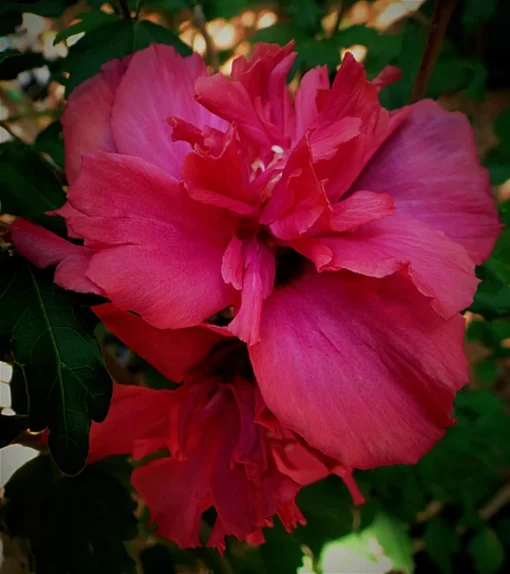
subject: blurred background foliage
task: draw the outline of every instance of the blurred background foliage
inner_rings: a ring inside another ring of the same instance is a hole
[[[95,463],[75,478],[63,477],[47,454],[32,449],[38,439],[27,432],[28,401],[21,375],[7,352],[0,356],[1,446],[10,445],[1,453],[3,492],[0,515],[4,554],[0,574],[35,571],[39,574],[145,573],[348,574],[383,573],[452,574],[496,574],[510,571],[510,238],[510,2],[506,0],[458,0],[427,93],[449,109],[459,109],[469,116],[476,134],[481,158],[489,170],[504,229],[492,257],[477,271],[481,282],[473,305],[466,313],[466,345],[471,367],[471,381],[456,399],[457,425],[448,431],[445,438],[415,466],[397,466],[356,473],[368,503],[355,509],[342,482],[333,477],[304,489],[297,500],[309,523],[287,535],[279,523],[266,531],[267,543],[257,548],[230,539],[225,556],[204,548],[185,551],[152,535],[146,510],[129,488],[130,465],[122,458]],[[371,79],[387,64],[399,65],[405,77],[381,93],[384,105],[392,109],[408,103],[430,26],[433,0],[284,0],[273,2],[237,0],[127,0],[0,0],[0,212],[24,216],[46,225],[60,225],[45,218],[44,211],[60,206],[65,197],[64,152],[60,123],[65,97],[82,81],[98,72],[102,64],[157,42],[170,44],[183,54],[199,52],[211,67],[228,75],[235,56],[249,54],[255,41],[284,43],[294,38],[299,55],[288,79],[294,88],[305,70],[325,63],[333,75],[347,50],[363,63]],[[95,332],[105,354],[107,366],[117,380],[160,388],[171,384],[98,326]],[[26,464],[6,464],[7,456],[15,450]],[[211,528],[206,514],[203,526],[204,537]]]

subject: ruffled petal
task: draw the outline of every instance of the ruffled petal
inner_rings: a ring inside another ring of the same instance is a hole
[[[317,220],[324,211],[330,208],[328,199],[321,184],[317,179],[312,162],[312,150],[305,136],[292,152],[284,169],[282,177],[275,186],[271,197],[260,217],[260,223],[268,225],[275,236],[285,240],[297,238],[308,230]]]
[[[193,326],[236,301],[237,296],[234,290],[224,283],[221,274],[222,257],[232,233],[232,223],[227,213],[195,202],[181,189],[177,181],[159,168],[138,158],[111,154],[84,157],[80,174],[68,194],[69,204],[81,214],[68,214],[68,223],[73,230],[88,240],[99,246],[91,260],[87,272],[87,277],[101,288],[109,299],[120,309],[133,311],[157,328],[179,328]]]
[[[222,129],[226,126],[225,122],[202,107],[194,100],[194,86],[196,79],[207,74],[206,66],[198,54],[185,58],[179,55],[173,47],[161,44],[154,44],[146,49],[138,52],[133,55],[128,68],[117,90],[112,112],[111,127],[118,152],[140,157],[150,161],[174,176],[179,177],[182,161],[191,148],[186,142],[172,142],[172,128],[167,124],[167,119],[172,116],[188,121],[201,129],[206,125]]]
[[[259,325],[264,300],[272,293],[275,278],[276,264],[274,254],[267,246],[256,239],[252,239],[243,245],[243,262],[244,272],[243,277],[241,306],[228,327],[230,332],[238,337],[249,345],[256,343],[259,339]]]
[[[81,156],[88,153],[105,152],[117,152],[117,147],[113,138],[110,123],[115,94],[131,57],[129,56],[120,60],[112,60],[103,66],[100,73],[84,82],[74,89],[69,97],[66,108],[61,120],[63,128],[65,147],[65,160],[66,174],[70,185],[74,182],[78,174],[81,162]]]
[[[296,119],[296,134],[295,139],[299,140],[310,127],[316,122],[319,112],[317,104],[317,97],[320,91],[329,89],[329,74],[327,66],[319,66],[305,73],[301,80],[300,85],[296,93],[295,99]]]
[[[464,246],[476,264],[482,263],[491,252],[499,231],[497,212],[491,195],[488,173],[478,160],[473,132],[466,117],[458,112],[453,113],[445,111],[437,102],[423,101],[413,105],[407,119],[372,159],[355,185],[355,189],[366,189],[390,194],[398,211],[441,231],[457,242]]]
[[[317,166],[319,180],[328,179],[326,190],[331,201],[335,202],[347,192],[371,157],[408,115],[408,107],[390,113],[379,104],[378,87],[367,81],[364,67],[348,52],[344,58],[330,90],[324,90],[319,93],[318,104],[320,111],[314,127],[318,134],[343,118],[359,118],[361,122],[360,133],[355,139],[339,145],[332,159]],[[369,186],[360,189],[371,189]]]
[[[88,464],[106,457],[131,453],[136,440],[163,434],[167,425],[167,419],[169,412],[169,399],[172,391],[147,389],[143,387],[115,384],[109,412],[104,422],[92,424],[90,435],[90,444]]]
[[[170,330],[162,330],[156,329],[134,314],[119,310],[113,304],[104,304],[93,308],[94,312],[111,332],[133,351],[151,364],[171,381],[181,382],[189,372],[209,355],[212,349],[224,339],[221,335],[203,327]]]
[[[54,280],[62,288],[84,293],[94,293],[100,295],[104,294],[102,290],[85,275],[94,252],[85,247],[71,243],[64,239],[41,227],[35,225],[21,218],[17,218],[10,227],[12,240],[18,252],[38,267],[43,268],[57,264]]]
[[[464,321],[460,315],[446,322],[431,311],[428,300],[419,294],[404,277],[394,276],[379,280],[343,273],[318,273],[310,270],[295,282],[277,289],[265,304],[261,327],[261,341],[249,349],[256,376],[265,402],[282,423],[302,436],[311,446],[336,459],[346,468],[370,468],[381,465],[415,462],[443,436],[445,427],[451,424],[452,403],[455,393],[468,379],[466,360],[463,351]]]
[[[212,459],[204,450],[203,456],[196,456],[184,461],[166,457],[152,461],[135,469],[132,474],[132,485],[140,494],[146,503],[151,515],[151,524],[157,524],[155,533],[176,542],[181,548],[200,546],[199,534],[202,514],[210,506],[209,493],[209,484]]]
[[[407,217],[398,214],[371,222],[348,234],[319,238],[318,241],[328,247],[332,253],[332,260],[318,270],[335,270],[344,269],[373,277],[384,277],[400,270],[407,272],[418,290],[424,295],[431,298],[434,310],[446,319],[470,306],[479,282],[474,273],[474,264],[462,246],[450,240],[446,235],[424,224]]]

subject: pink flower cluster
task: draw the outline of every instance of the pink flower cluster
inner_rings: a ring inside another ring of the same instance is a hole
[[[499,230],[486,172],[478,162],[472,131],[466,118],[427,100],[390,113],[379,104],[378,91],[399,77],[395,69],[386,69],[371,83],[362,68],[348,53],[331,86],[326,67],[306,72],[294,97],[285,82],[295,57],[291,46],[257,45],[250,60],[236,59],[230,80],[220,74],[209,76],[200,57],[181,58],[171,47],[157,45],[106,66],[72,93],[63,120],[69,190],[66,203],[57,213],[66,219],[69,236],[83,243],[71,243],[20,219],[11,228],[16,248],[39,266],[57,265],[54,281],[65,289],[99,294],[111,301],[95,311],[113,333],[180,387],[165,392],[117,385],[108,421],[93,428],[90,460],[121,452],[142,458],[161,449],[170,453],[134,470],[133,483],[147,503],[159,532],[184,546],[197,545],[201,514],[213,505],[218,515],[208,544],[222,548],[227,534],[255,543],[263,540],[262,530],[276,513],[289,530],[303,519],[294,501],[299,488],[334,472],[343,478],[357,503],[363,500],[352,479],[352,470],[416,461],[440,439],[450,424],[454,395],[467,381],[461,311],[471,303],[477,284],[473,268],[490,254]]]

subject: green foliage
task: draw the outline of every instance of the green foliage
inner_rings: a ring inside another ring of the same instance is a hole
[[[38,574],[88,574],[95,573],[122,574],[136,574],[135,565],[127,552],[124,542],[133,539],[137,533],[137,522],[134,516],[135,504],[118,475],[129,475],[129,466],[121,460],[103,461],[89,465],[77,478],[63,477],[54,466],[49,456],[40,455],[21,468],[14,474],[5,487],[6,504],[2,509],[3,521],[10,535],[27,539]]]
[[[444,574],[450,574],[452,571],[452,558],[454,554],[460,550],[460,544],[458,536],[452,524],[448,524],[443,518],[434,518],[427,524],[423,538],[427,551],[439,567]]]
[[[473,558],[476,570],[480,574],[496,574],[500,569],[503,564],[505,553],[500,541],[495,531],[490,528],[483,528],[476,534],[470,543],[469,547],[469,551]]]
[[[153,43],[162,43],[174,46],[180,54],[187,55],[191,53],[189,47],[182,43],[178,36],[168,29],[148,21],[126,20],[112,21],[91,30],[81,40],[71,47],[68,56],[63,60],[62,69],[71,75],[66,87],[68,93],[86,79],[98,73],[102,65],[109,60],[121,58],[146,47]]]
[[[29,146],[20,142],[7,142],[0,145],[0,161],[2,165],[0,172],[1,206],[2,211],[30,219],[56,231],[64,231],[64,224],[62,218],[46,216],[46,212],[58,209],[64,203],[65,199],[61,184],[57,178],[53,169],[41,156],[37,150],[45,151],[44,146],[45,137],[44,132],[40,135],[38,143],[43,145]]]
[[[2,309],[0,319],[0,337],[9,338],[13,360],[21,369],[29,398],[30,429],[37,431],[49,428],[49,448],[56,463],[65,474],[75,474],[83,468],[88,454],[88,438],[91,420],[102,421],[107,413],[112,387],[110,378],[104,367],[98,344],[91,333],[97,321],[90,310],[80,304],[77,298],[55,286],[52,279],[52,271],[41,271],[34,268],[25,260],[3,254],[1,261],[0,289]]]

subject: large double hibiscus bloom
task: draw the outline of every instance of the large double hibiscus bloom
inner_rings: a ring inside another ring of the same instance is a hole
[[[291,46],[257,45],[249,62],[243,56],[234,61],[231,80],[219,74],[210,76],[198,55],[183,59],[170,47],[156,45],[120,61],[109,62],[100,74],[74,90],[63,118],[69,188],[68,201],[59,212],[66,220],[70,237],[83,239],[83,245],[70,243],[18,219],[11,234],[19,251],[41,266],[58,264],[54,280],[64,288],[101,294],[119,310],[133,312],[155,329],[183,329],[231,316],[228,331],[245,342],[263,400],[282,425],[348,469],[417,461],[443,434],[451,419],[453,395],[468,380],[463,349],[463,322],[460,312],[470,304],[477,284],[473,268],[488,256],[499,230],[486,171],[479,165],[473,135],[467,119],[428,100],[390,113],[379,104],[378,92],[395,73],[389,70],[369,83],[362,67],[348,53],[331,87],[325,67],[305,73],[294,98],[285,83],[294,59]]]

